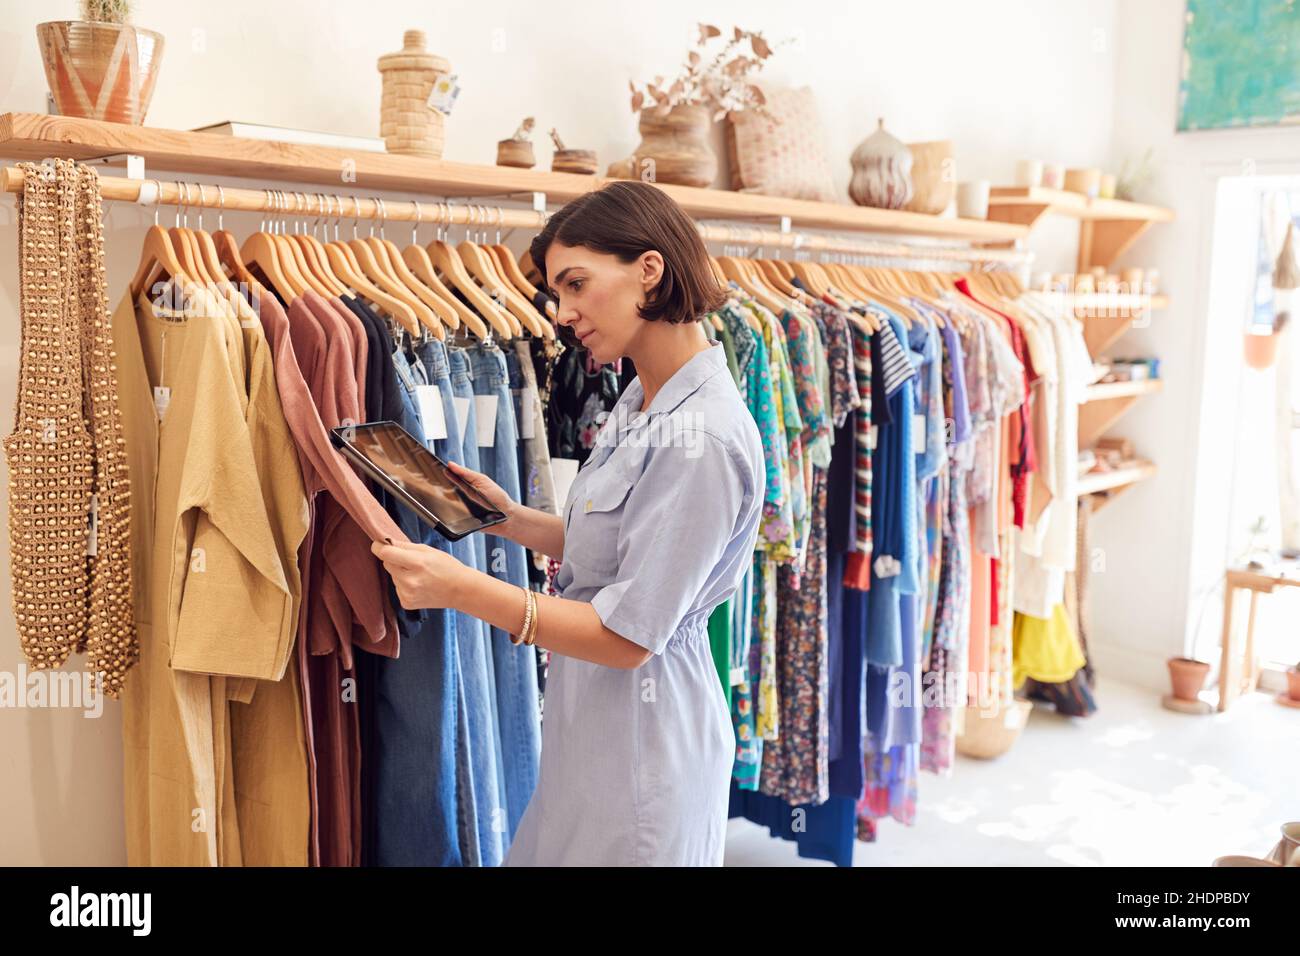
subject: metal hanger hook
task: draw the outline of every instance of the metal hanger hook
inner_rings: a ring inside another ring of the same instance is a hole
[[[412,209],[415,216],[415,221],[412,227],[411,240],[412,245],[418,244],[417,238],[419,226],[422,220],[422,213],[421,204],[415,200],[411,200]]]
[[[224,188],[221,184],[217,184],[217,188],[219,197],[218,231],[224,231]]]

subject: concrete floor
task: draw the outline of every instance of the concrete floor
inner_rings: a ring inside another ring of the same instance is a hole
[[[908,828],[891,820],[881,821],[875,844],[856,843],[854,866],[963,865],[994,866],[1208,866],[1216,856],[1239,853],[1265,855],[1277,841],[1281,823],[1300,820],[1300,710],[1276,705],[1271,694],[1257,693],[1238,701],[1226,714],[1197,717],[1166,711],[1151,690],[1103,680],[1096,690],[1099,712],[1084,720],[1059,717],[1045,705],[1037,705],[1016,747],[998,760],[982,761],[959,757],[949,778],[921,774],[916,824]],[[831,865],[798,857],[792,844],[769,836],[767,829],[740,819],[729,821],[726,866]]]

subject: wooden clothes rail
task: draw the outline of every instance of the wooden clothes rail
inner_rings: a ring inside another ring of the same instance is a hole
[[[278,217],[328,222],[359,221],[397,222],[490,229],[541,229],[549,215],[545,212],[468,202],[396,200],[340,194],[221,186],[209,183],[100,176],[101,194],[104,200],[150,206],[166,205],[179,207],[269,213]],[[1027,251],[881,241],[743,226],[700,223],[696,225],[705,242],[873,257],[962,262],[1009,266],[1028,265],[1033,255]],[[0,190],[15,194],[23,189],[24,170],[15,166],[0,167]]]

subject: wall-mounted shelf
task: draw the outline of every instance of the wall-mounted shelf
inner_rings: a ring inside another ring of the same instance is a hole
[[[1085,394],[1085,402],[1080,405],[1078,415],[1078,447],[1082,449],[1091,448],[1118,419],[1143,396],[1156,392],[1163,388],[1163,382],[1160,378],[1134,381],[1105,383],[1089,386]]]
[[[543,192],[552,203],[562,203],[611,181],[604,177],[557,173],[233,137],[221,134],[157,129],[74,118],[25,113],[0,114],[0,157],[38,160],[52,155],[86,160],[119,153],[144,156],[148,177],[158,170],[317,185],[349,192],[368,189],[447,197],[496,197]],[[722,190],[666,185],[660,186],[695,219],[751,220],[773,223],[788,217],[793,227],[849,231],[977,243],[1013,243],[1029,234],[1026,226],[1007,222],[943,218],[917,213],[766,196]]]
[[[1152,223],[1173,221],[1175,212],[1165,207],[1113,199],[1091,198],[1077,193],[1043,187],[995,187],[990,190],[988,219],[1033,227],[1044,215],[1053,214],[1066,216],[1080,220],[1080,237],[1076,271],[1084,275],[1095,266],[1108,267],[1141,236]]]
[[[1156,474],[1156,465],[1150,461],[1138,460],[1111,471],[1092,473],[1083,476],[1079,479],[1077,491],[1080,496],[1084,495],[1106,493],[1106,497],[1094,500],[1094,510],[1137,482]]]
[[[1085,403],[1104,401],[1128,397],[1134,397],[1159,391],[1163,388],[1163,380],[1156,378],[1093,384],[1087,388],[1085,394]]]

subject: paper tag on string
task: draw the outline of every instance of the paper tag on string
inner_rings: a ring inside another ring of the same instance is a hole
[[[465,438],[471,399],[459,396],[453,396],[453,406],[458,425],[458,432],[463,443]]]
[[[493,447],[495,438],[497,419],[497,408],[498,398],[495,394],[475,395],[476,433],[478,447]]]
[[[448,438],[441,389],[436,385],[417,385],[415,389],[418,409],[426,440],[439,440]]]
[[[535,425],[533,412],[538,403],[537,390],[531,386],[526,386],[522,388],[514,390],[516,398],[517,416],[520,440],[530,440],[535,438]]]
[[[429,106],[445,114],[450,114],[461,87],[456,82],[458,75],[439,75],[431,90],[427,101]]]
[[[924,454],[926,450],[926,416],[923,414],[913,414],[912,445],[912,449],[915,454]]]
[[[163,386],[155,386],[153,389],[153,395],[157,414],[160,423],[164,417],[170,401],[170,388]]]

